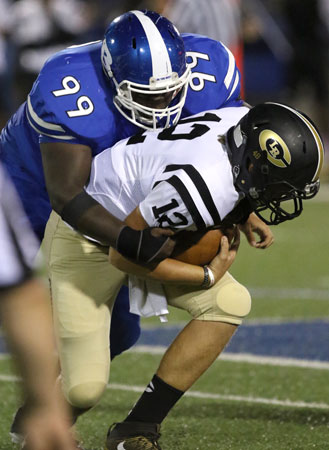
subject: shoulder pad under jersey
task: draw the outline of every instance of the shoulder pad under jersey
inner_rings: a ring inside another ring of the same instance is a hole
[[[185,104],[183,111],[183,117],[194,114],[204,110],[213,109],[229,106],[240,106],[242,103],[239,98],[240,94],[240,74],[235,62],[235,58],[229,49],[222,43],[204,36],[193,34],[182,34],[185,46],[187,57],[187,61],[191,68],[192,74]]]
[[[32,88],[27,100],[27,113],[30,124],[40,135],[40,142],[58,141],[83,144],[92,147],[94,154],[114,144],[117,140],[130,135],[135,131],[135,127],[129,124],[116,109],[113,103],[113,91],[110,80],[108,80],[103,72],[101,61],[101,41],[70,47],[54,55],[47,60]]]

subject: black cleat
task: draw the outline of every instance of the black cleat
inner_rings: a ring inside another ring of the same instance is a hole
[[[110,428],[107,435],[106,448],[108,450],[161,450],[158,440],[160,437],[160,425],[155,423],[133,422],[122,422],[113,424]]]

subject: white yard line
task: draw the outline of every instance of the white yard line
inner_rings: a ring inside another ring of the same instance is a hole
[[[300,318],[278,317],[264,317],[251,319],[247,318],[243,321],[243,325],[253,326],[272,325],[284,325],[288,323],[304,325],[312,325],[312,323],[317,322],[325,323],[329,325],[329,316],[323,316],[316,318],[304,318],[298,317]]]
[[[329,370],[329,362],[320,361],[316,360],[308,360],[291,358],[281,357],[275,357],[261,356],[245,353],[231,353],[227,352],[222,354],[218,359],[221,360],[241,363],[242,362],[255,364],[275,366],[290,367],[304,368],[325,370]]]
[[[262,298],[266,297],[268,298],[285,299],[285,298],[302,300],[306,299],[319,300],[329,301],[329,289],[300,288],[288,287],[277,288],[269,287],[252,287],[247,286],[253,298]]]
[[[282,400],[258,397],[248,396],[226,395],[216,394],[191,390],[191,391],[186,392],[185,396],[203,399],[226,401],[235,401],[249,403],[253,403],[279,406],[297,408],[320,409],[329,409],[329,404],[325,403],[319,403],[313,402],[309,403],[301,401]],[[145,390],[145,386],[128,385],[116,383],[107,384],[107,388],[113,390],[118,390],[141,393]],[[0,375],[0,381],[9,382],[16,382],[21,380],[17,377],[8,375]]]
[[[217,360],[244,363],[249,363],[254,364],[276,366],[291,367],[315,369],[325,370],[329,370],[329,362],[314,360],[308,360],[291,358],[279,357],[261,356],[245,353],[234,353],[224,352]],[[141,353],[161,355],[164,353],[167,347],[163,346],[158,346],[138,345],[129,350],[129,352],[136,353]]]
[[[184,396],[205,399],[227,401],[234,401],[250,403],[254,403],[287,407],[299,408],[322,409],[329,409],[329,404],[325,403],[308,403],[301,401],[280,400],[276,399],[265,398],[248,396],[226,395],[216,394],[204,392],[196,391],[192,391],[185,392]],[[144,391],[145,387],[112,383],[107,386],[108,389],[115,390],[119,390],[137,392],[139,393]]]

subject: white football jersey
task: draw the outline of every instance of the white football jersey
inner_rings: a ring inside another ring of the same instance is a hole
[[[38,242],[32,231],[28,220],[22,207],[13,185],[6,172],[0,167],[0,263],[0,289],[12,287],[20,283],[29,277],[35,267],[35,257],[39,247]]]
[[[239,199],[239,195],[234,186],[231,165],[228,158],[226,147],[218,141],[218,136],[223,135],[249,111],[245,106],[204,112],[192,117],[181,120],[176,126],[160,131],[147,131],[120,142],[96,156],[93,161],[90,179],[86,191],[115,216],[122,220],[139,205],[142,216],[150,227],[168,227],[193,230],[207,228],[219,224],[236,205]]]

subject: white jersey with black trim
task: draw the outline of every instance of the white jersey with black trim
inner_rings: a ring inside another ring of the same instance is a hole
[[[122,220],[138,205],[142,215],[149,226],[196,230],[218,225],[236,205],[239,199],[239,195],[234,186],[231,166],[225,146],[218,141],[218,136],[223,135],[249,111],[245,106],[207,111],[182,120],[175,126],[158,132],[145,132],[120,142],[95,157],[93,161],[91,175],[86,191],[114,215]]]
[[[30,225],[11,181],[4,169],[0,165],[0,268],[0,289],[11,287],[20,283],[30,276],[34,268],[34,261],[39,245],[37,240],[30,228]]]

